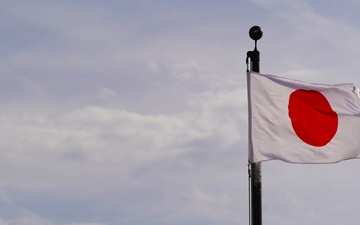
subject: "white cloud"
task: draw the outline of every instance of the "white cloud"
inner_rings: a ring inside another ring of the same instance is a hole
[[[4,222],[4,220],[0,218],[0,225],[8,225],[8,222],[7,224],[5,220]]]
[[[165,178],[168,188],[174,188],[181,182],[187,182],[187,174],[178,173],[187,167],[195,168],[207,162],[201,162],[201,157],[196,156],[196,152],[203,154],[208,151],[212,152],[217,155],[239,143],[239,138],[244,138],[240,125],[246,121],[238,111],[245,103],[240,97],[244,90],[236,90],[232,92],[211,93],[196,96],[189,106],[192,111],[186,111],[173,115],[150,115],[127,111],[121,109],[92,106],[76,109],[62,114],[52,115],[37,112],[33,113],[3,112],[0,116],[2,127],[0,134],[0,147],[2,154],[0,161],[7,172],[2,178],[4,182],[3,188],[11,190],[23,190],[27,192],[55,193],[57,197],[70,198],[77,201],[88,199],[108,199],[115,190],[125,193],[133,189],[158,187],[157,195],[165,196],[172,191],[160,185]],[[200,209],[195,208],[196,204],[204,204],[197,198],[192,200],[185,198],[181,204],[174,204],[174,211],[195,203],[194,210],[199,210],[199,216],[212,215],[211,210],[215,210],[220,206]],[[213,170],[215,166],[219,172],[224,171],[220,163],[194,173],[198,177],[204,177],[196,189],[202,192],[203,182],[208,182],[215,173],[208,177],[207,172]],[[167,209],[168,201],[160,201],[158,209],[150,213],[158,214]],[[216,221],[226,220],[225,211],[212,219]],[[168,174],[166,169],[181,168],[180,171]],[[173,201],[184,198],[183,194],[174,194]],[[125,206],[117,206],[117,210],[130,210]],[[144,170],[149,172],[141,172],[152,176],[135,175]],[[227,194],[223,193],[219,197],[221,203]],[[212,198],[219,194],[210,192],[208,197]],[[142,207],[135,204],[135,211]],[[183,190],[190,192],[190,187]],[[147,201],[142,203],[142,205],[148,205]],[[127,197],[119,195],[120,199]],[[237,214],[232,214],[235,220]],[[178,176],[175,180],[171,176]],[[169,165],[166,161],[174,163]],[[155,165],[162,162],[159,166]]]
[[[247,222],[247,114],[245,64],[246,51],[254,46],[247,34],[249,28],[256,23],[264,28],[264,35],[258,44],[261,55],[261,70],[265,73],[272,73],[315,82],[356,82],[354,59],[358,58],[358,28],[315,10],[313,3],[304,1],[249,1],[234,1],[229,5],[214,1],[210,3],[164,2],[104,1],[100,3],[79,1],[66,2],[56,1],[52,2],[36,0],[31,2],[2,2],[3,50],[0,54],[1,88],[0,127],[0,178],[0,210],[4,209],[14,216],[3,217],[0,224],[98,225],[129,224],[168,224],[179,223],[216,224],[220,223],[237,224]],[[323,223],[330,212],[340,211],[347,222],[356,221],[352,200],[347,193],[356,192],[359,180],[352,176],[344,175],[344,171],[356,171],[356,164],[343,167],[339,164],[328,170],[311,167],[291,167],[277,162],[264,164],[264,221],[274,224],[300,223],[301,219],[310,224]],[[342,198],[328,198],[342,193]]]
[[[102,99],[108,99],[112,97],[116,96],[116,92],[113,90],[109,88],[103,87],[99,89],[97,93],[97,96]]]
[[[63,224],[66,225],[107,225],[103,223],[70,223],[68,224]]]
[[[28,215],[26,216],[21,217],[5,220],[1,218],[0,219],[0,225],[55,225],[52,221],[39,217],[35,215]],[[75,222],[71,223],[61,224],[62,225],[107,225],[104,223],[84,222]]]
[[[26,216],[13,219],[7,221],[6,225],[55,225],[50,221],[36,216],[30,215],[31,216]]]

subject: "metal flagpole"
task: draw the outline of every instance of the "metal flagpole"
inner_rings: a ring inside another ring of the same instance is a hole
[[[251,185],[250,186],[250,207],[250,225],[262,225],[262,193],[261,170],[261,163],[251,163],[249,173]],[[253,26],[249,31],[249,37],[255,41],[255,47],[253,51],[247,51],[247,59],[250,59],[250,70],[256,72],[260,72],[260,64],[259,66],[260,58],[260,53],[257,49],[257,41],[261,38],[263,34],[261,28],[258,26]]]

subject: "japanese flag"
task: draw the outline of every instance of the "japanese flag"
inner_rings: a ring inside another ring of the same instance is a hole
[[[277,76],[248,72],[249,133],[249,161],[253,163],[271,160],[280,160],[292,163],[333,163],[348,159],[360,158],[360,101],[358,88],[351,84],[327,85],[306,83]]]

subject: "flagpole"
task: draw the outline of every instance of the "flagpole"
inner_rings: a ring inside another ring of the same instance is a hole
[[[262,225],[262,193],[261,170],[261,163],[251,163],[249,176],[251,181],[250,190],[250,216],[249,220],[251,225]],[[257,49],[257,42],[262,36],[262,29],[258,26],[254,26],[250,28],[249,33],[250,38],[255,41],[255,47],[253,51],[247,51],[247,59],[250,59],[250,70],[256,72],[260,72],[260,53]]]

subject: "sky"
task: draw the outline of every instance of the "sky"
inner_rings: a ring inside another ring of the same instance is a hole
[[[1,0],[0,6],[0,225],[183,225],[248,224],[248,179],[246,69],[245,60],[247,51],[253,50],[255,44],[248,36],[249,29],[254,25],[262,26],[263,36],[258,43],[258,49],[261,53],[260,72],[316,83],[352,83],[360,85],[358,73],[360,53],[360,2],[353,0],[336,1],[286,0],[32,0]],[[351,160],[329,165],[300,165],[274,161],[264,162],[262,166],[263,198],[263,225],[340,224],[357,224],[360,197],[356,195],[360,186],[360,177],[355,174],[360,168],[359,160]]]

